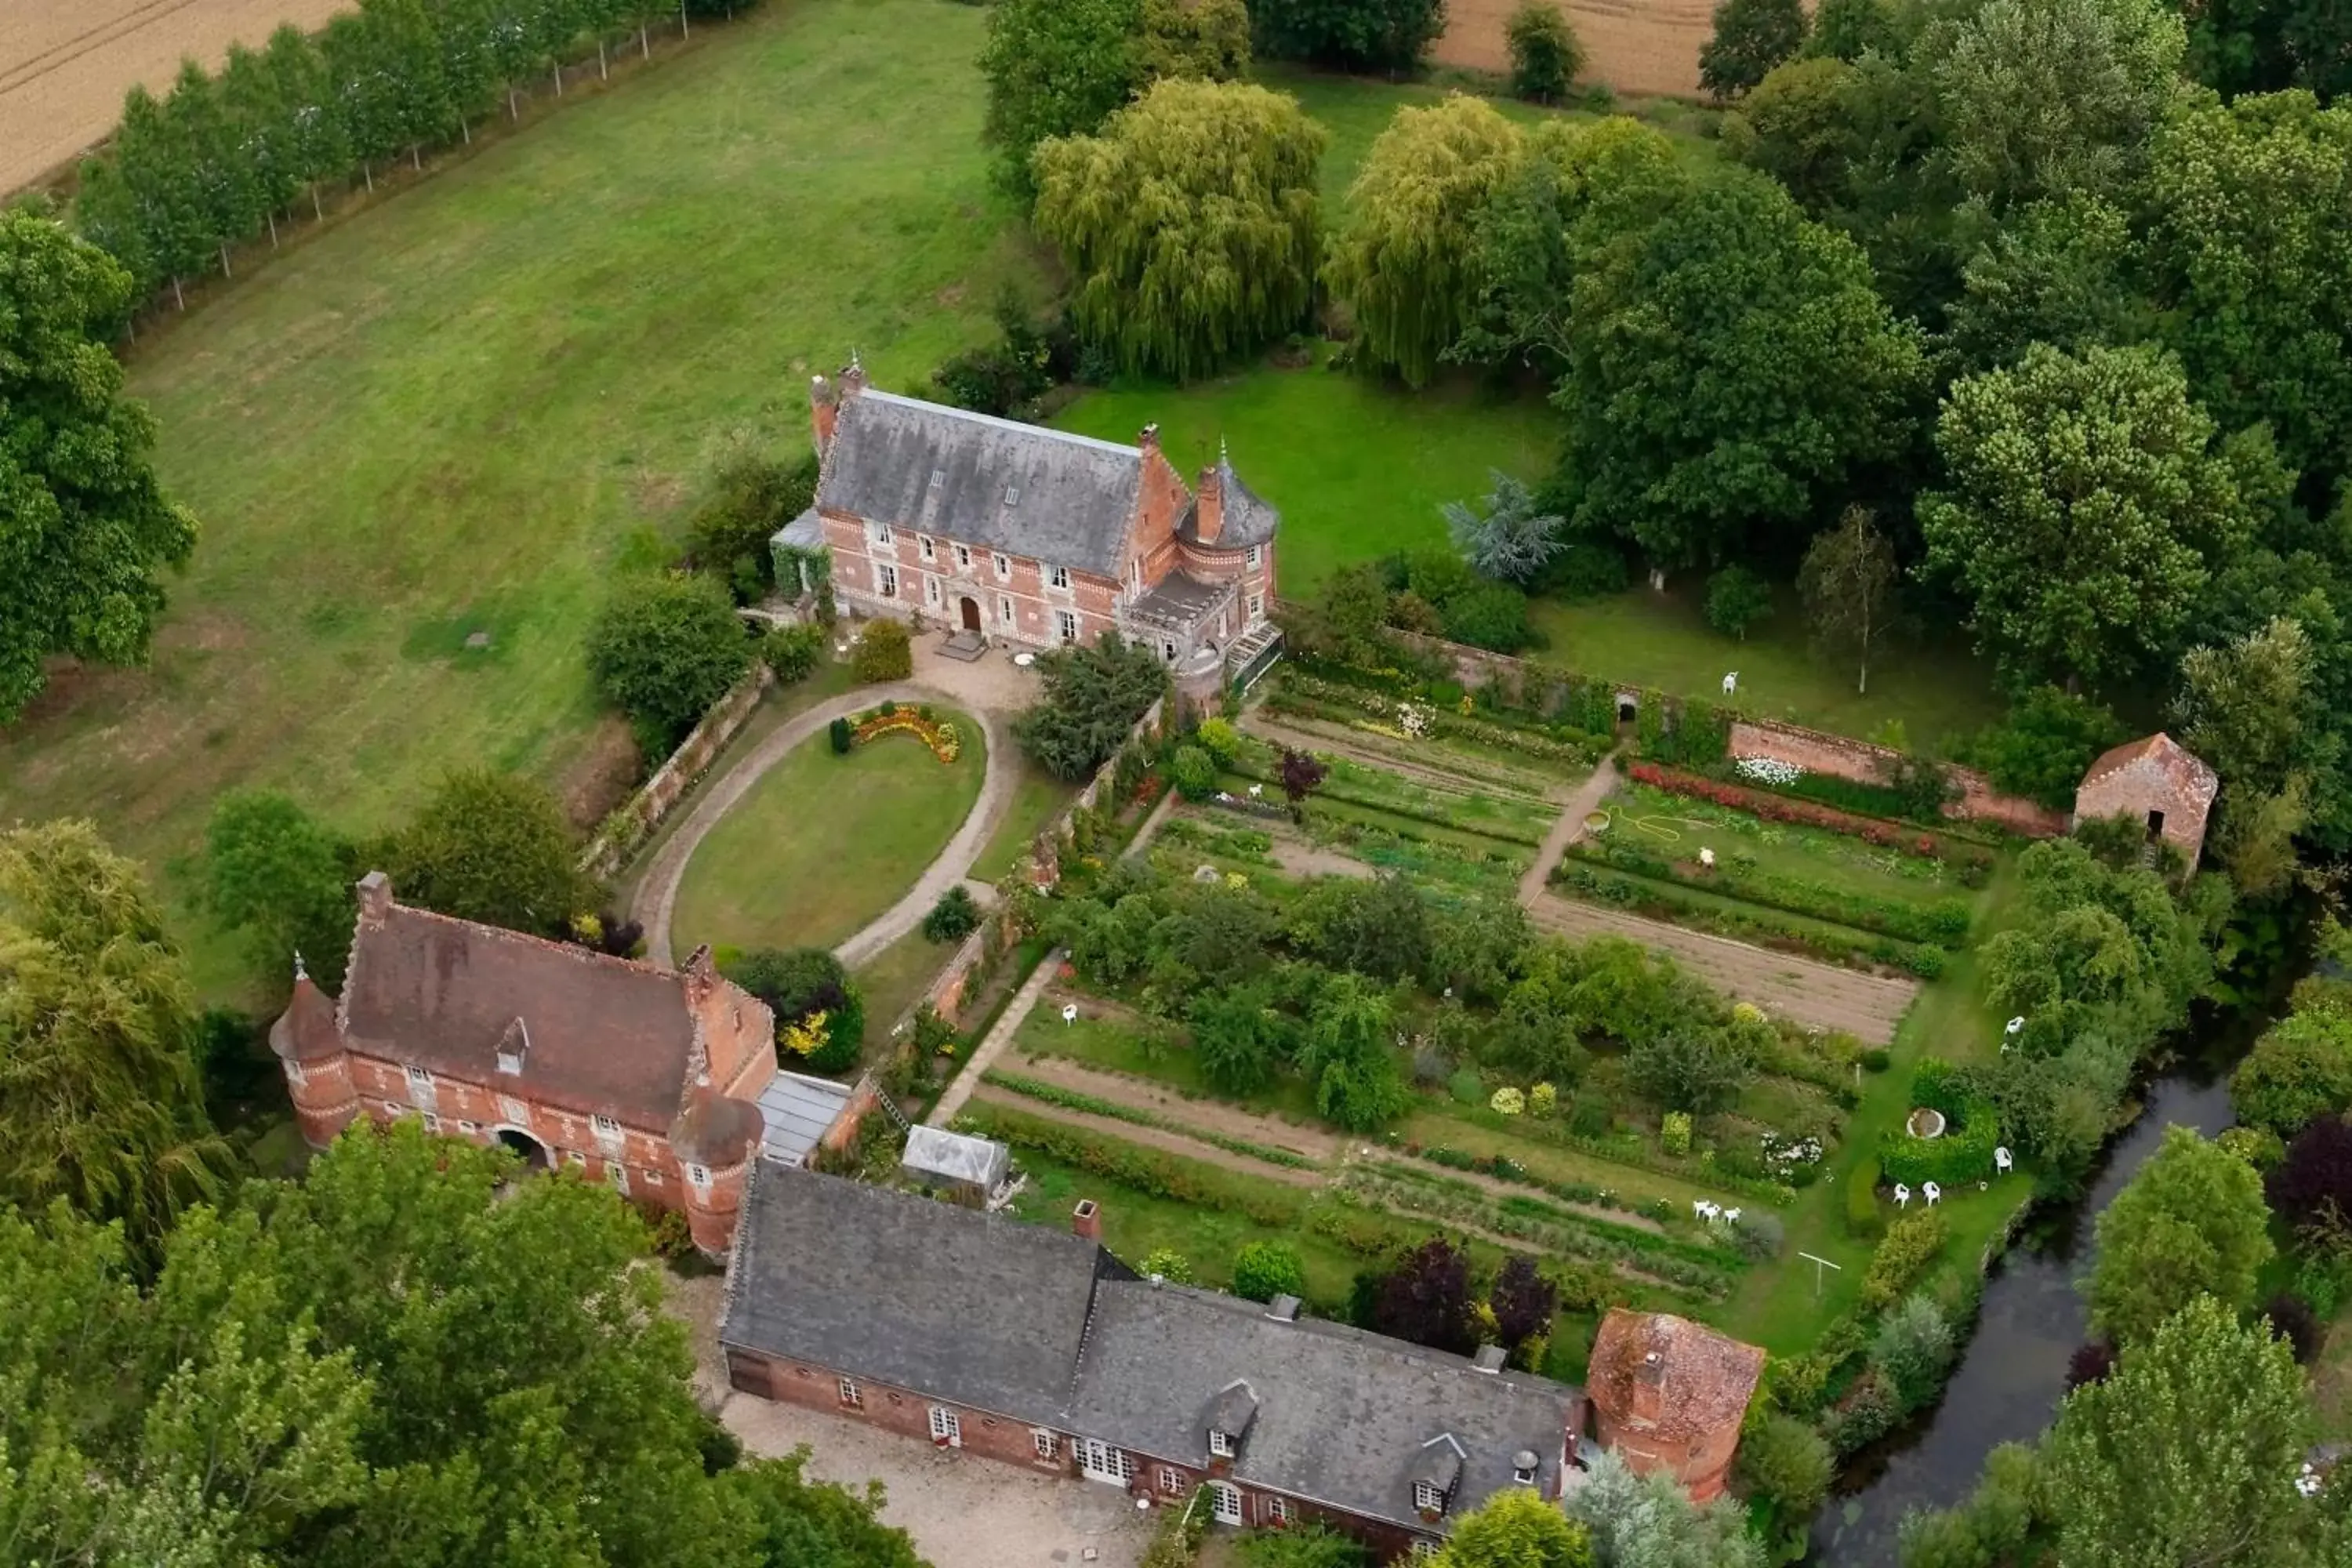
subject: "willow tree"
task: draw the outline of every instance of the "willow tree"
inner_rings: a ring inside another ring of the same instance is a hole
[[[151,1243],[178,1209],[219,1192],[231,1156],[206,1120],[194,1052],[194,1014],[184,961],[163,931],[159,911],[135,865],[109,850],[88,822],[60,822],[0,833],[0,1197],[33,1211],[58,1198],[95,1219],[122,1219],[133,1242]]]
[[[1074,310],[1082,334],[1113,351],[1122,368],[1186,377],[1203,374],[1300,325],[1311,306],[1320,233],[1317,171],[1326,135],[1290,98],[1253,86],[1171,79],[1158,83],[1134,105],[1112,117],[1099,135],[1052,139],[1040,145],[1032,162],[1038,191],[1033,223],[1077,279]]]
[[[1485,100],[1457,94],[1429,109],[1402,108],[1373,143],[1349,195],[1349,223],[1339,237],[1326,278],[1333,291],[1348,301],[1356,317],[1360,360],[1370,367],[1392,370],[1410,385],[1423,384],[1471,319],[1475,300],[1477,216],[1489,196],[1516,168],[1522,148],[1522,133]]]

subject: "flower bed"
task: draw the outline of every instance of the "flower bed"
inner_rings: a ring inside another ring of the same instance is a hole
[[[1269,702],[1279,712],[1286,700],[1300,700],[1338,711],[1349,722],[1359,722],[1360,714],[1406,738],[1452,736],[1543,758],[1593,764],[1608,749],[1606,743],[1570,725],[1511,721],[1494,709],[1463,711],[1459,700],[1450,708],[1417,694],[1401,696],[1288,669]]]
[[[1657,881],[1578,860],[1568,860],[1553,870],[1553,881],[1591,899],[1674,923],[1853,967],[1886,966],[1928,980],[1942,974],[1947,956],[1940,948],[1857,931],[1849,939],[1831,930],[1799,924],[1780,911],[1755,903],[1727,907],[1701,900],[1673,881]]]
[[[1951,848],[1935,834],[1905,829],[1890,822],[1856,815],[1810,801],[1750,788],[1646,763],[1636,763],[1628,770],[1633,779],[1669,793],[1705,800],[1766,819],[1821,827],[1924,858],[1943,860],[1952,856]]]
[[[888,703],[856,716],[853,734],[857,744],[864,744],[886,735],[902,732],[914,734],[927,745],[941,763],[952,763],[961,753],[961,736],[954,722],[935,719],[927,709],[899,707]]]
[[[1924,904],[1873,896],[1739,864],[1738,856],[1718,859],[1712,868],[1694,870],[1688,862],[1670,860],[1629,843],[1585,838],[1570,846],[1570,856],[1655,879],[1710,889],[1752,903],[1853,927],[1907,942],[1927,943],[1955,950],[1964,944],[1971,923],[1967,901],[1952,897]]]

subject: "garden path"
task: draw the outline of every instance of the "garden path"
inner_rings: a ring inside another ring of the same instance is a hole
[[[1446,1180],[1465,1183],[1478,1187],[1499,1198],[1539,1196],[1544,1203],[1607,1225],[1659,1235],[1667,1234],[1664,1225],[1651,1216],[1591,1203],[1565,1198],[1523,1184],[1509,1182],[1475,1170],[1445,1165],[1431,1167]],[[1376,1173],[1381,1168],[1377,1163],[1370,1167]],[[1407,1164],[1406,1170],[1418,1169]]]
[[[1060,1056],[1020,1052],[1013,1062],[1013,1069],[1024,1076],[1219,1134],[1286,1151],[1318,1161],[1333,1161],[1347,1152],[1348,1141],[1338,1133],[1251,1112],[1216,1100],[1189,1098],[1179,1092],[1124,1074],[1097,1069]],[[1045,1115],[1059,1109],[1033,1101]]]
[[[1580,940],[1599,935],[1620,935],[1668,956],[1713,986],[1803,1025],[1849,1032],[1867,1045],[1891,1045],[1898,1022],[1919,989],[1917,981],[1877,976],[1758,947],[1598,905],[1569,900],[1545,891],[1527,904],[1530,917],[1539,926]]]
[[[1009,1003],[961,1071],[925,1118],[925,1125],[945,1128],[978,1088],[982,1076],[1004,1051],[1066,959],[1066,951],[1056,947],[1043,958]]]
[[[1586,818],[1596,810],[1620,781],[1615,763],[1617,752],[1611,752],[1569,798],[1559,816],[1520,881],[1517,897],[1522,906],[1530,906],[1544,894],[1549,877],[1569,847],[1584,834]]]
[[[1243,729],[1256,737],[1296,749],[1334,754],[1367,767],[1386,771],[1424,784],[1458,793],[1472,790],[1551,800],[1566,799],[1566,786],[1531,772],[1495,767],[1492,777],[1446,770],[1442,765],[1412,761],[1344,726],[1300,717],[1271,718],[1255,708],[1244,716]],[[1507,785],[1498,781],[1505,778],[1514,781]]]
[[[1324,1172],[1271,1163],[1165,1128],[1153,1127],[1038,1100],[985,1082],[975,1087],[971,1099],[1080,1128],[1120,1142],[1154,1149],[1260,1178],[1308,1188],[1321,1187],[1328,1178]]]
[[[675,963],[670,927],[685,869],[702,840],[766,773],[798,746],[820,734],[835,718],[847,716],[885,700],[961,704],[957,696],[919,684],[895,683],[862,689],[794,716],[743,756],[696,803],[685,823],[662,844],[639,884],[631,916],[644,924],[647,959],[664,966]],[[1019,766],[995,715],[983,706],[972,710],[987,735],[984,784],[962,825],[910,891],[894,906],[834,950],[845,966],[854,968],[915,927],[947,889],[964,879],[1018,787]]]

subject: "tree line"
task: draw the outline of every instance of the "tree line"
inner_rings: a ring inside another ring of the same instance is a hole
[[[217,76],[187,59],[167,94],[133,87],[111,144],[83,163],[74,213],[79,229],[131,273],[139,300],[216,266],[227,272],[231,247],[276,231],[278,220],[305,205],[322,215],[321,188],[358,176],[371,189],[378,164],[470,138],[473,125],[504,108],[513,117],[518,89],[593,47],[602,61],[610,46],[629,39],[649,53],[649,28],[668,17],[731,13],[754,0],[366,0],[314,36],[282,25],[259,51],[235,44]]]

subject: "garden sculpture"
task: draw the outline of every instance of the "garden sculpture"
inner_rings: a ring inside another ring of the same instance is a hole
[[[1702,847],[1699,858],[1703,867],[1712,868],[1715,864],[1715,855],[1711,848]]]
[[[1251,799],[1257,800],[1263,797],[1264,786],[1261,783],[1250,785],[1248,793]]]
[[[1893,1190],[1899,1207],[1906,1207],[1911,1193],[1907,1185],[1898,1183]]]
[[[1724,696],[1728,697],[1736,694],[1738,674],[1737,670],[1727,673],[1723,679],[1721,689]]]
[[[1725,1209],[1723,1216],[1727,1223],[1735,1224],[1738,1222],[1742,1211],[1737,1207]]]
[[[1078,1010],[1075,1004],[1066,1004],[1062,1010],[1062,1018],[1066,1025],[1073,1024],[1076,1020]]]
[[[1697,1216],[1710,1223],[1719,1216],[1721,1210],[1719,1205],[1708,1200],[1695,1200],[1693,1205],[1695,1213]]]
[[[2005,1146],[1996,1147],[1994,1157],[1997,1173],[2007,1173],[2011,1170],[2013,1163],[2011,1153]]]
[[[1931,1207],[1938,1202],[1942,1194],[1938,1184],[1932,1180],[1924,1184],[1923,1192],[1927,1205]]]

